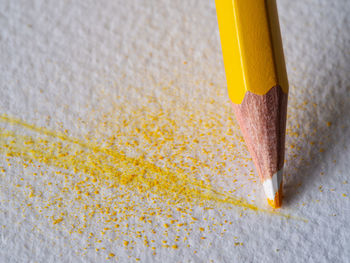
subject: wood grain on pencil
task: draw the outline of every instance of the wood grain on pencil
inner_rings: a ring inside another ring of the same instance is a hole
[[[285,147],[285,132],[286,120],[287,102],[288,94],[284,93],[279,85],[277,85],[269,90],[265,95],[258,95],[247,91],[241,104],[233,104],[235,114],[240,126],[247,145],[259,174],[260,177],[263,181],[269,179],[275,174],[283,168]],[[277,203],[274,205],[278,208],[281,204],[282,187],[279,184],[278,198],[275,198]]]

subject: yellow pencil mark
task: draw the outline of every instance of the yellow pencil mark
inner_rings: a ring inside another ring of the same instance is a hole
[[[145,161],[143,157],[134,158],[128,157],[121,153],[104,148],[89,142],[84,142],[75,138],[69,137],[63,134],[29,124],[21,120],[4,115],[1,115],[0,120],[15,125],[61,140],[62,142],[52,141],[45,138],[35,137],[20,135],[10,131],[1,131],[0,135],[3,139],[0,145],[3,152],[7,145],[6,138],[14,141],[6,150],[7,155],[13,157],[20,157],[26,160],[36,161],[48,165],[63,169],[68,169],[75,172],[93,175],[94,179],[105,183],[109,182],[114,187],[124,186],[133,190],[137,189],[139,194],[144,194],[148,192],[161,196],[166,200],[170,199],[180,203],[184,201],[191,203],[195,203],[207,201],[215,201],[219,203],[224,203],[247,208],[253,210],[263,210],[241,199],[215,192],[210,186],[203,183],[203,181],[192,178],[179,169],[174,172]],[[66,141],[69,144],[61,144]]]
[[[150,193],[160,196],[163,200],[167,201],[171,200],[175,204],[183,202],[205,205],[206,202],[213,202],[219,204],[237,206],[256,211],[265,212],[288,218],[295,218],[288,214],[284,214],[277,211],[263,209],[249,203],[243,199],[239,198],[223,193],[219,193],[209,185],[200,180],[190,176],[180,169],[175,171],[165,168],[161,168],[145,160],[144,157],[133,158],[129,157],[124,154],[95,144],[70,137],[62,133],[49,130],[43,127],[39,127],[16,118],[4,114],[0,116],[0,121],[27,129],[59,140],[61,141],[54,141],[43,138],[20,135],[10,131],[1,130],[1,137],[4,138],[0,141],[1,151],[12,157],[20,157],[26,160],[35,161],[59,168],[69,170],[76,173],[84,173],[92,176],[91,181],[93,182],[97,180],[101,183],[107,186],[117,188],[122,186],[134,191],[137,190],[138,195],[146,195]],[[6,139],[12,140],[12,144],[8,145]],[[99,190],[95,190],[90,194],[95,194]],[[79,185],[76,188],[79,194]]]

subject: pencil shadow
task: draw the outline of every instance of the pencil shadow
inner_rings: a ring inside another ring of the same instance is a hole
[[[286,158],[284,184],[284,205],[287,207],[300,202],[304,195],[312,188],[318,188],[321,184],[321,176],[330,177],[337,175],[328,172],[336,165],[339,149],[345,149],[349,147],[350,140],[346,141],[346,136],[349,132],[350,104],[350,79],[342,74],[337,74],[337,67],[335,66],[334,69],[316,76],[309,76],[319,80],[315,81],[315,85],[308,86],[306,92],[298,95],[298,100],[293,100],[293,88],[291,88],[290,95],[291,99],[288,106],[288,112],[286,146]],[[342,64],[344,68],[344,62],[331,61],[332,65]],[[345,63],[345,68],[350,69],[350,58]],[[325,87],[316,83],[328,83]],[[349,49],[342,46],[344,51]]]
[[[336,165],[335,149],[340,149],[345,140],[339,140],[344,137],[344,132],[346,128],[343,123],[349,119],[350,107],[350,103],[345,101],[344,94],[334,94],[331,89],[321,103],[317,103],[317,106],[311,111],[298,110],[297,118],[301,128],[292,131],[299,135],[296,140],[295,137],[286,139],[286,159],[284,187],[284,204],[287,206],[300,201],[301,193],[307,191],[314,184],[320,185],[318,178],[321,176],[332,176],[332,174],[325,174],[324,171],[328,170],[332,165]],[[330,104],[334,105],[338,105],[338,108],[329,107]],[[350,86],[347,86],[347,90],[350,92]],[[318,111],[318,107],[325,110]],[[292,104],[290,107],[297,106]],[[342,147],[347,148],[346,144]],[[302,123],[307,125],[300,125]]]

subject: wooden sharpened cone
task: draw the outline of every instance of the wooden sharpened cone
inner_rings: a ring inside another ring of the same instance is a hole
[[[280,207],[282,203],[282,181],[284,161],[285,143],[286,109],[287,111],[287,94],[283,92],[280,86],[275,86],[269,92],[264,95],[257,95],[250,92],[247,92],[241,104],[236,104],[232,103],[235,114],[243,134],[246,143],[256,168],[263,183],[264,190],[269,203],[274,208]]]

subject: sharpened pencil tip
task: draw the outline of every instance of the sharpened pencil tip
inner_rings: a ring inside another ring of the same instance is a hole
[[[278,208],[280,208],[282,204],[282,182],[280,186],[280,187],[275,196],[274,200],[268,199],[267,200],[270,206],[275,209]]]
[[[271,207],[276,208],[277,208],[281,207],[282,201],[282,186],[283,172],[283,168],[277,172],[270,178],[264,180],[263,185],[265,193],[267,200]]]

